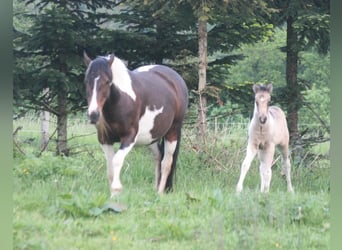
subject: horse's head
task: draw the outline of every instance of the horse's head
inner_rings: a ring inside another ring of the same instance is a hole
[[[271,100],[271,95],[273,87],[271,83],[265,86],[263,85],[254,84],[253,86],[253,90],[255,94],[255,106],[254,111],[257,116],[258,119],[261,124],[265,124],[267,120],[268,110],[269,105]]]
[[[84,62],[87,66],[87,70],[85,76],[86,91],[87,95],[88,107],[88,116],[92,124],[96,124],[101,114],[103,106],[110,93],[111,86],[113,81],[111,66],[113,62],[114,58],[114,53],[107,57],[98,57],[92,61],[84,51]]]

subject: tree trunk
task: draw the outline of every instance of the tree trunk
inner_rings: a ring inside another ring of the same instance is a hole
[[[198,120],[198,124],[199,130],[198,128],[200,138],[205,142],[206,126],[206,109],[207,101],[205,96],[203,92],[206,86],[206,80],[207,58],[207,22],[205,18],[200,17],[198,23],[199,49],[199,66],[198,73],[199,77],[198,88],[199,95]]]
[[[290,135],[291,144],[295,144],[299,137],[298,126],[298,111],[300,107],[301,99],[301,95],[300,90],[297,79],[298,65],[298,59],[299,49],[297,43],[297,35],[294,29],[293,24],[294,21],[292,17],[288,17],[287,22],[287,48],[286,71],[286,77],[288,93],[288,124]]]
[[[67,144],[67,95],[66,91],[62,85],[57,94],[58,111],[57,120],[57,154],[60,155],[64,155],[68,156],[69,154],[69,150]]]

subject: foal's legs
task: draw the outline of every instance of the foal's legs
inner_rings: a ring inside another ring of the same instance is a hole
[[[248,143],[247,148],[247,150],[245,158],[241,166],[240,178],[236,187],[236,192],[240,193],[243,189],[243,183],[246,175],[250,167],[251,163],[255,156],[257,152],[257,148],[253,145],[250,143]]]
[[[266,148],[258,151],[258,154],[260,162],[260,168],[261,188],[261,192],[269,192],[271,179],[272,177],[272,168],[271,170],[275,149],[275,145],[270,145]]]
[[[173,160],[173,156],[177,146],[178,140],[170,141],[165,138],[164,147],[164,154],[163,158],[161,162],[161,177],[158,189],[158,193],[163,193],[165,189],[166,184],[169,174],[170,174]]]
[[[150,145],[150,148],[152,152],[153,157],[155,161],[155,187],[157,191],[158,189],[159,183],[160,181],[161,169],[161,154],[159,149],[158,142],[157,142]]]
[[[281,152],[282,158],[282,163],[283,165],[281,174],[285,175],[287,184],[287,189],[289,192],[293,192],[293,189],[291,179],[291,166],[290,162],[289,155],[288,145],[280,145],[279,148]]]

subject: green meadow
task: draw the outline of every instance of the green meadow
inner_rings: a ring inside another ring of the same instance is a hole
[[[53,140],[45,152],[40,152],[39,119],[22,118],[14,121],[14,128],[22,126],[15,136],[13,178],[14,182],[13,205],[13,249],[178,249],[330,249],[330,207],[329,203],[330,183],[330,161],[319,157],[311,157],[308,151],[299,157],[292,157],[292,177],[295,193],[287,193],[285,179],[280,174],[280,160],[276,161],[273,171],[270,193],[262,195],[259,191],[260,180],[257,161],[255,159],[245,180],[244,191],[240,194],[235,194],[235,186],[239,177],[240,165],[244,157],[246,142],[246,125],[228,127],[209,131],[205,145],[201,145],[201,151],[195,146],[196,136],[190,125],[184,127],[173,192],[158,196],[154,189],[154,163],[147,147],[137,147],[127,156],[121,174],[123,189],[121,194],[111,199],[106,175],[105,158],[96,138],[95,129],[83,121],[70,122],[68,131],[71,155],[67,157],[55,156]],[[326,153],[330,145],[322,144],[312,149],[312,153]]]

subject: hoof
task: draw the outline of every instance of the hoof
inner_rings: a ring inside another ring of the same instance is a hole
[[[112,198],[118,195],[122,192],[122,187],[118,187],[114,188],[111,188],[110,192],[111,190],[111,198]]]
[[[236,193],[238,193],[238,194],[242,192],[243,188],[243,187],[238,185],[236,188]]]

